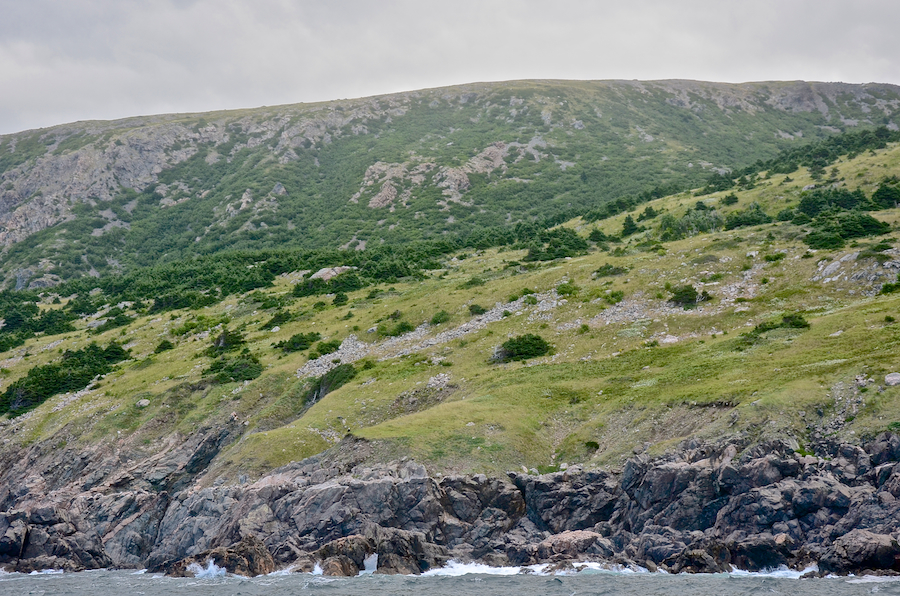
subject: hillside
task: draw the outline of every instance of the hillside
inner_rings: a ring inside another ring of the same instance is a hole
[[[138,117],[114,122],[82,122],[0,137],[0,241],[3,245],[2,274],[6,287],[40,288],[85,275],[112,274],[179,259],[229,250],[352,248],[361,249],[420,241],[497,235],[523,222],[570,217],[620,198],[654,197],[704,185],[709,177],[774,157],[779,150],[846,131],[884,125],[896,130],[900,91],[896,86],[792,82],[732,85],[687,81],[520,81],[476,84],[362,99],[203,114]]]
[[[894,87],[793,84],[740,85],[661,83],[513,83],[440,90],[354,102],[210,116],[153,117],[116,123],[78,124],[4,138],[7,218],[33,227],[7,227],[4,267],[11,287],[0,292],[0,566],[7,569],[134,567],[177,573],[213,554],[255,552],[270,571],[280,564],[353,575],[373,552],[385,572],[415,573],[453,558],[503,566],[583,560],[677,571],[755,570],[782,565],[839,573],[895,567],[900,499],[900,133],[893,124]],[[354,114],[307,146],[279,144],[293,134],[263,126],[274,113],[310,114],[343,106]],[[547,95],[524,89],[568,90],[562,116],[519,123],[522,137],[479,128],[503,97],[502,128],[546,104]],[[437,141],[423,134],[428,109],[463,127]],[[599,124],[609,114],[647,118],[654,105],[658,126]],[[626,143],[579,139],[593,125]],[[700,118],[709,129],[674,126],[674,113]],[[45,142],[87,127],[96,132],[58,145]],[[331,169],[318,178],[298,169],[305,159]],[[43,190],[16,204],[20,191],[39,179]],[[405,130],[402,144],[380,145]],[[805,131],[789,141],[776,131]],[[9,161],[30,145],[31,158]],[[244,126],[263,131],[243,139]]]
[[[190,437],[236,420],[242,425],[214,455],[202,481],[250,477],[328,449],[349,435],[368,441],[372,462],[410,456],[434,470],[501,472],[510,469],[552,470],[561,464],[609,465],[637,452],[661,453],[692,437],[710,441],[736,436],[752,443],[786,437],[802,451],[826,450],[829,443],[873,436],[898,425],[899,388],[885,385],[884,375],[900,368],[896,355],[898,295],[878,292],[896,279],[900,260],[895,234],[900,210],[869,205],[881,229],[850,234],[831,249],[811,248],[819,225],[802,212],[836,185],[848,196],[881,196],[900,172],[900,144],[892,144],[833,162],[819,192],[806,167],[787,174],[760,175],[751,186],[695,196],[687,192],[650,201],[634,211],[588,223],[577,217],[556,230],[573,230],[585,248],[560,259],[517,244],[434,256],[430,267],[411,277],[363,283],[353,270],[322,270],[333,279],[313,284],[284,257],[256,255],[255,271],[276,260],[287,270],[252,292],[236,290],[181,309],[167,298],[124,300],[110,289],[66,297],[49,292],[37,297],[35,320],[70,325],[72,330],[39,332],[8,352],[1,363],[8,419],[1,421],[9,456],[28,445],[58,445],[71,455],[111,441],[138,458],[168,449],[174,437]],[[60,362],[92,343],[129,350],[110,356],[108,368],[90,368],[84,382],[43,403],[14,388],[27,372]],[[503,342],[532,333],[550,343],[551,354],[497,361]],[[720,218],[711,231],[665,241],[659,239],[689,218],[696,227],[699,215]],[[711,297],[682,306],[671,301],[684,285]],[[769,223],[724,229],[748,213],[768,214]],[[645,228],[620,240],[626,217]],[[101,377],[80,391],[96,373]]]

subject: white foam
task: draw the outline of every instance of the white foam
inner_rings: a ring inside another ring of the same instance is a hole
[[[45,575],[62,574],[65,572],[60,569],[47,569],[43,570],[37,571],[33,571],[28,575]]]
[[[323,575],[323,571],[319,563],[317,561],[314,566],[314,568],[312,572],[312,575]]]
[[[519,573],[522,568],[518,567],[493,567],[488,565],[476,563],[462,563],[451,560],[445,566],[440,568],[430,569],[422,574],[424,576],[461,576],[471,574],[504,575],[515,575]],[[534,565],[527,567],[536,573],[540,573],[546,565]]]
[[[781,566],[774,569],[765,569],[758,572],[752,572],[741,570],[734,570],[728,575],[737,576],[768,577],[787,579],[798,579],[805,574],[811,572],[818,572],[818,567],[815,563],[801,570],[792,570],[785,566]]]
[[[573,565],[577,568],[576,573],[599,573],[623,575],[643,573],[649,573],[648,569],[638,566],[626,566],[618,564],[612,564],[592,562],[586,562],[584,563],[576,563]],[[665,571],[660,570],[660,572],[665,574]]]
[[[206,569],[197,563],[191,563],[187,569],[194,574],[195,578],[211,578],[224,576],[226,573],[226,569],[218,566],[212,560],[208,560]]]
[[[360,571],[360,575],[369,574],[373,573],[377,570],[377,566],[378,556],[376,552],[364,559],[364,569]]]
[[[851,576],[845,583],[852,584],[877,583],[900,582],[900,576],[878,576],[867,575],[859,577],[855,577]]]
[[[523,574],[547,575],[547,569],[552,566],[548,564],[537,564],[525,566],[509,567],[495,567],[477,563],[462,563],[451,560],[444,567],[428,570],[421,575],[426,576],[460,576],[472,574],[497,575],[505,576]],[[629,567],[593,562],[573,563],[574,569],[557,572],[556,575],[574,575],[580,573],[598,573],[621,574],[648,573],[648,570],[642,567]]]

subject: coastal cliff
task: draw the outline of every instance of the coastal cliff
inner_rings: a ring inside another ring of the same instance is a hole
[[[418,573],[456,559],[509,567],[551,562],[556,570],[572,569],[573,562],[592,561],[677,572],[720,572],[735,568],[753,571],[785,565],[801,569],[817,563],[820,573],[900,572],[900,462],[900,437],[886,432],[867,445],[833,444],[819,456],[798,454],[784,441],[746,446],[739,441],[708,445],[687,443],[665,457],[636,456],[614,471],[576,467],[544,476],[511,472],[506,477],[429,475],[424,467],[410,460],[372,467],[360,463],[368,445],[350,437],[325,454],[283,467],[251,484],[200,486],[192,481],[226,434],[228,429],[188,439],[163,458],[122,469],[109,466],[118,453],[83,453],[80,472],[73,472],[68,456],[45,454],[35,446],[4,462],[2,512],[0,516],[0,563],[9,572],[59,568],[71,571],[103,567],[145,568],[185,575],[189,562],[212,560],[248,576],[281,568],[311,571],[316,564],[332,575],[356,575],[369,555],[378,554],[378,573]]]

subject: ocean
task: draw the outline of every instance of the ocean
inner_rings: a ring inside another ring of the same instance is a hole
[[[196,578],[172,578],[140,571],[102,570],[73,573],[49,572],[28,574],[0,573],[0,595],[92,596],[257,596],[276,596],[302,594],[329,596],[381,595],[472,596],[558,596],[595,595],[648,596],[716,596],[778,594],[794,596],[830,596],[866,594],[900,595],[900,578],[870,577],[846,577],[800,579],[800,573],[787,570],[752,574],[743,572],[701,575],[653,573],[624,570],[613,571],[588,567],[579,572],[563,575],[542,575],[540,565],[532,568],[533,573],[521,574],[518,568],[492,568],[476,565],[452,565],[421,576],[392,576],[365,574],[351,578],[335,578],[312,574],[279,572],[254,578],[231,576],[212,566],[202,570]]]

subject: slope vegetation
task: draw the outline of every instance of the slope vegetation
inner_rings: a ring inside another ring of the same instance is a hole
[[[791,82],[733,85],[684,81],[608,81],[590,82],[522,81],[453,87],[362,99],[203,114],[142,117],[113,122],[83,122],[0,137],[0,242],[5,246],[2,269],[5,286],[41,288],[81,276],[114,273],[223,250],[345,247],[360,249],[424,240],[476,236],[538,219],[561,218],[623,198],[656,197],[705,184],[708,178],[776,155],[777,150],[861,127],[896,126],[900,94],[895,86]]]
[[[37,294],[5,293],[9,304],[31,295],[2,337],[19,333],[0,361],[3,376],[0,426],[7,457],[35,444],[75,455],[103,444],[139,459],[166,451],[175,440],[238,424],[195,471],[201,482],[252,477],[335,446],[365,444],[372,462],[410,456],[437,471],[555,470],[564,465],[614,463],[638,452],[661,453],[685,440],[740,437],[744,444],[785,437],[801,452],[826,452],[830,443],[854,442],[900,426],[900,388],[885,380],[900,368],[900,294],[895,293],[900,256],[897,244],[900,145],[874,137],[870,149],[831,154],[824,165],[781,167],[778,159],[723,182],[725,190],[700,189],[650,200],[619,213],[589,210],[582,216],[486,247],[436,249],[412,263],[410,274],[376,274],[367,261],[347,261],[369,251],[227,253],[220,278],[240,280],[229,287],[203,288],[201,274],[214,259],[159,267],[144,275],[144,286],[102,278]],[[179,267],[197,267],[198,290],[184,289]],[[97,375],[80,390],[59,383],[75,374]]]

